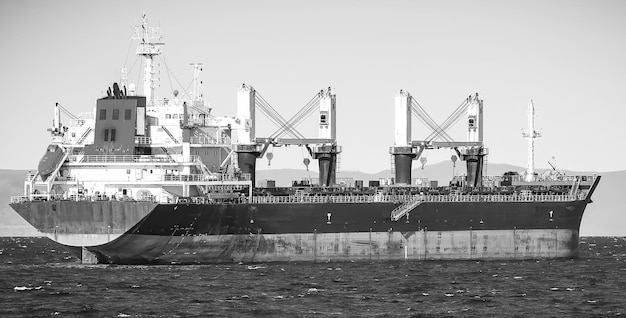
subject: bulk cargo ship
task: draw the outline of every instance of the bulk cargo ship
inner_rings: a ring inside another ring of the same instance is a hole
[[[123,69],[120,84],[114,84],[98,102],[92,112],[74,116],[59,104],[55,104],[51,142],[39,164],[37,173],[28,173],[24,185],[24,195],[10,198],[12,208],[44,235],[64,245],[82,247],[84,261],[124,264],[173,264],[184,263],[357,260],[512,259],[574,257],[578,254],[579,229],[584,210],[600,180],[599,176],[566,176],[554,170],[538,174],[533,171],[533,142],[540,135],[534,129],[534,107],[529,105],[529,168],[524,174],[510,173],[494,177],[483,176],[487,150],[483,143],[483,102],[476,94],[466,98],[441,126],[434,122],[407,91],[399,91],[395,97],[395,141],[391,149],[393,178],[365,182],[336,177],[338,157],[342,149],[336,142],[336,98],[330,88],[320,91],[297,113],[287,121],[252,87],[244,84],[237,88],[237,117],[213,116],[198,91],[202,64],[193,64],[193,92],[162,99],[157,98],[154,59],[161,54],[162,43],[157,29],[148,26],[144,15],[143,25],[135,29],[139,42],[137,54],[145,66],[143,92],[139,95]],[[269,180],[257,188],[255,179],[256,161],[264,156],[271,160],[269,147],[296,146],[305,148],[310,156],[303,163],[318,160],[319,180],[294,181],[291,187],[278,187]],[[411,177],[412,162],[420,157],[425,149],[453,148],[453,159],[465,160],[467,171],[444,186]],[[255,132],[255,110],[265,113],[280,128],[268,137],[256,137]],[[304,118],[318,110],[319,138],[306,138],[295,128]],[[423,140],[414,141],[411,137],[411,119],[415,114],[433,133]],[[468,141],[454,141],[445,131],[461,118],[466,118]],[[70,120],[65,126],[61,121],[61,112],[67,113]]]

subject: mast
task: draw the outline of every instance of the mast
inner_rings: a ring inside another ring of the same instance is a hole
[[[193,79],[193,95],[192,97],[194,106],[204,106],[204,103],[202,99],[202,95],[199,92],[199,87],[202,83],[203,82],[199,80],[199,75],[202,70],[202,63],[190,63],[190,65],[194,68]]]
[[[534,181],[534,140],[539,137],[541,137],[541,133],[536,131],[535,130],[535,125],[534,120],[536,115],[535,112],[533,101],[531,100],[528,105],[528,119],[529,133],[523,133],[523,137],[528,139],[528,160],[525,181],[530,182]]]
[[[134,29],[133,39],[140,39],[141,42],[137,48],[136,54],[143,56],[145,61],[144,74],[144,80],[143,93],[146,98],[147,106],[153,106],[156,99],[155,92],[157,84],[156,82],[154,66],[154,56],[162,54],[159,46],[165,44],[161,42],[160,27],[148,27],[146,13],[142,15],[143,20],[141,26],[135,26]]]

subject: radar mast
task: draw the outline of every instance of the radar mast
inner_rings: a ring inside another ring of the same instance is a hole
[[[145,58],[144,75],[144,82],[143,91],[148,106],[154,106],[156,98],[155,93],[157,84],[154,67],[154,57],[161,54],[160,46],[164,45],[160,32],[160,27],[149,27],[146,14],[141,15],[143,20],[141,26],[132,26],[132,39],[138,39],[141,41],[137,49],[136,54]]]
[[[536,115],[534,105],[532,99],[528,105],[528,117],[529,133],[522,133],[523,137],[528,139],[528,160],[525,181],[530,182],[534,181],[534,140],[539,137],[541,137],[541,133],[536,131],[535,130],[535,125],[534,120]]]

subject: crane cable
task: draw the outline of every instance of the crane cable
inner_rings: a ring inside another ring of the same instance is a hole
[[[69,110],[64,107],[59,103],[56,103],[63,112],[65,114],[70,117],[70,118],[74,120],[78,120],[79,118],[71,113]]]
[[[465,103],[463,103],[458,107],[457,107],[453,113],[451,113],[449,117],[443,122],[441,126],[439,126],[440,129],[445,132],[459,117],[462,113],[464,108],[465,108]],[[427,138],[427,140],[432,140],[437,138],[437,134],[433,131]],[[443,137],[447,141],[452,141],[452,138],[446,133],[444,135],[448,138]]]
[[[438,125],[436,123],[430,116],[416,100],[412,98],[411,101],[411,111],[426,125],[430,127],[433,133],[425,140],[430,141],[431,137],[436,134],[440,136],[447,141],[451,141],[451,137],[449,137],[445,131]]]
[[[257,105],[259,105],[259,109],[276,125],[279,127],[286,125],[286,120],[257,92],[255,95],[255,100]],[[289,133],[295,138],[299,138],[295,135],[300,133],[296,131],[290,129]]]
[[[295,126],[301,122],[305,119],[308,118],[317,105],[320,99],[321,92],[313,97],[309,102],[294,115],[289,120],[284,126],[279,128],[280,129],[271,135],[275,138],[283,135],[287,129],[291,129],[291,128],[295,129]]]
[[[163,62],[166,67],[168,78],[170,86],[170,91],[172,92],[174,91],[171,79],[171,72],[170,72],[164,57],[165,56],[161,57],[161,58]],[[180,86],[180,83],[179,84]],[[186,93],[186,90],[185,91]]]
[[[279,128],[280,131],[281,129],[285,131],[293,137],[296,138],[303,138],[303,135],[299,132],[286,120],[273,108],[269,104],[262,96],[259,96],[261,101],[262,101],[269,110],[271,110],[273,115],[279,123],[275,122]],[[276,133],[274,133],[271,138],[276,138]]]
[[[447,119],[443,122],[440,128],[444,130],[444,131],[448,129],[458,122],[462,114],[466,111],[470,104],[470,100],[471,96],[466,99],[456,108],[454,112],[449,115]],[[437,137],[434,131],[427,138],[427,140],[434,139]],[[452,141],[448,135],[449,140],[446,141]]]

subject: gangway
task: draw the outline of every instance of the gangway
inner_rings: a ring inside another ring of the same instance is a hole
[[[418,206],[425,201],[422,197],[423,196],[418,196],[404,203],[392,210],[391,215],[391,220],[395,222],[396,221],[397,221],[405,215],[407,214]]]

